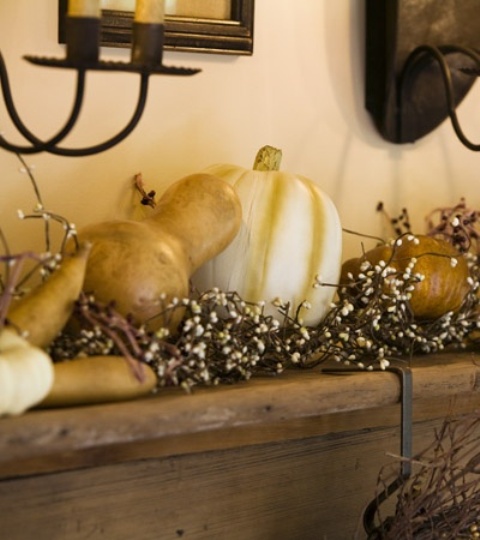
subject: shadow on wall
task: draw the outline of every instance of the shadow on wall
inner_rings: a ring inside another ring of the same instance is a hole
[[[365,10],[366,0],[351,0],[340,8],[338,3],[330,2],[325,2],[325,24],[323,31],[329,78],[337,103],[338,109],[343,115],[346,123],[355,133],[361,139],[369,138],[368,144],[381,146],[381,141],[378,137],[364,105],[365,71]],[[343,16],[343,28],[333,22]]]

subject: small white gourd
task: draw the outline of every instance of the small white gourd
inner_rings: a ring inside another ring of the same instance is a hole
[[[6,415],[18,415],[42,401],[51,389],[54,379],[54,370],[53,363],[48,354],[41,349],[30,344],[13,330],[5,327],[0,332],[0,417]]]

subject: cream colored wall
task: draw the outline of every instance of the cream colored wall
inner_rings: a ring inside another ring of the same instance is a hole
[[[448,123],[414,145],[394,146],[379,139],[363,106],[363,0],[257,0],[255,16],[255,49],[253,57],[166,53],[166,63],[201,68],[203,73],[190,78],[152,77],[147,111],[136,131],[121,145],[101,155],[83,158],[66,158],[43,154],[26,157],[33,166],[47,207],[68,217],[79,226],[101,219],[138,216],[138,204],[131,188],[133,174],[141,171],[149,187],[161,191],[170,182],[213,163],[225,161],[250,166],[257,148],[266,143],[281,147],[284,152],[283,168],[312,178],[330,194],[337,206],[345,227],[373,234],[381,233],[381,220],[374,210],[378,201],[383,200],[393,215],[406,205],[418,232],[422,231],[424,213],[437,206],[455,204],[464,195],[469,204],[480,208],[480,156],[459,144]],[[71,104],[74,78],[70,72],[34,67],[21,59],[22,54],[63,55],[63,46],[56,44],[57,0],[0,0],[0,46],[7,63],[18,111],[33,131],[46,138],[61,126]],[[88,76],[87,99],[81,123],[67,144],[74,146],[96,143],[116,132],[129,118],[137,93],[137,77],[124,74],[93,74]],[[20,172],[16,156],[0,150],[1,191],[0,200],[0,223],[13,249],[38,248],[41,235],[39,224],[17,220],[17,207],[29,212],[35,201],[26,175]],[[476,86],[460,109],[461,120],[470,137],[480,142],[480,90]],[[0,128],[8,139],[20,141],[0,107]],[[358,252],[360,239],[345,235],[345,257]],[[128,50],[103,50],[105,58],[128,59]]]

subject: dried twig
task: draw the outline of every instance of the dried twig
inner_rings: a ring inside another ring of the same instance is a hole
[[[144,181],[141,173],[137,173],[134,178],[134,186],[137,191],[142,195],[140,202],[142,205],[149,206],[155,209],[156,203],[155,199],[156,193],[154,190],[146,191]]]
[[[480,537],[480,415],[476,413],[460,418],[447,418],[440,429],[435,431],[432,443],[412,460],[413,475],[403,481],[396,495],[395,515],[384,517],[379,506],[377,514],[379,525],[369,538],[377,540],[435,540],[472,539]],[[393,468],[397,468],[396,463],[384,468],[380,471],[378,482],[378,492],[382,491],[390,480]]]
[[[456,205],[452,207],[447,207],[437,208],[428,214],[426,218],[427,234],[441,237],[447,240],[463,254],[473,249],[474,253],[478,254],[480,249],[479,242],[479,231],[477,230],[480,215],[478,211],[467,207],[465,199],[461,198],[460,202]]]

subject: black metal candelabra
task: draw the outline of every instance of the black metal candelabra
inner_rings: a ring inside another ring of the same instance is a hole
[[[27,145],[13,144],[0,135],[0,148],[19,154],[31,154],[45,152],[62,156],[78,157],[96,154],[109,149],[121,142],[135,129],[145,109],[150,75],[165,75],[184,76],[196,74],[201,70],[179,67],[163,66],[164,25],[160,23],[133,23],[132,34],[133,42],[130,62],[100,61],[99,56],[100,30],[100,19],[93,17],[66,17],[66,57],[62,59],[28,56],[23,57],[32,64],[57,68],[74,69],[77,74],[75,97],[70,115],[62,128],[53,136],[47,140],[40,140],[28,129],[21,119],[14,105],[6,65],[0,52],[0,81],[5,104],[11,120],[20,134],[28,141]],[[84,96],[87,71],[129,72],[138,74],[140,78],[138,101],[131,119],[123,129],[114,136],[100,144],[82,148],[66,148],[59,145],[70,134],[76,123],[81,111]]]

